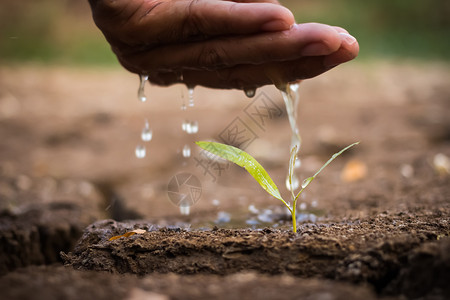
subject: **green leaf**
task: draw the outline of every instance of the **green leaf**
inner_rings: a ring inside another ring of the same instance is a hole
[[[360,143],[361,142],[356,142],[346,147],[340,151],[332,155],[332,156],[316,173],[312,176],[304,180],[301,186],[301,189],[295,198],[296,199],[298,199],[299,196],[306,187],[317,177],[319,173],[335,159],[339,156],[345,151],[354,146]]]
[[[314,178],[327,166],[336,158],[342,154],[344,152],[350,148],[354,146],[359,144],[361,142],[356,142],[346,147],[340,151],[332,155],[332,157],[316,172],[312,177]]]
[[[200,141],[195,143],[205,150],[213,154],[223,158],[236,164],[246,169],[249,174],[253,176],[258,183],[271,195],[276,198],[282,201],[285,205],[289,207],[285,201],[282,198],[278,189],[278,188],[266,171],[253,157],[244,151],[235,147],[228,145],[220,143],[212,142]]]

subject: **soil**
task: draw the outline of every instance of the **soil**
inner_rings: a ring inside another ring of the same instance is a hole
[[[163,88],[151,87],[148,91],[149,103],[139,103],[135,98],[139,78],[119,69],[101,70],[30,66],[5,67],[0,70],[0,272],[1,299],[341,299],[449,299],[450,291],[447,283],[450,276],[450,181],[448,161],[450,154],[450,73],[447,65],[429,63],[378,62],[349,64],[301,84],[300,125],[302,139],[300,178],[312,175],[330,155],[358,139],[362,143],[337,159],[309,186],[300,204],[298,234],[292,233],[289,218],[281,204],[261,190],[251,177],[238,167],[226,165],[223,172],[207,172],[195,163],[202,153],[192,146],[192,158],[183,159],[180,152],[184,144],[199,140],[223,137],[238,121],[249,126],[252,139],[245,150],[257,158],[277,183],[284,182],[289,151],[289,126],[279,93],[272,87],[261,89],[249,100],[240,91],[217,91],[195,88],[195,108],[180,112],[182,87]],[[201,198],[193,205],[189,216],[180,216],[179,208],[168,200],[167,186],[171,178],[182,171],[194,174],[201,182]],[[136,159],[133,153],[146,117],[155,135],[147,145],[148,156],[143,159]],[[200,133],[190,136],[181,131],[181,122],[186,119],[199,121]],[[256,119],[248,112],[265,104],[271,104],[274,114]],[[108,240],[136,229],[145,230],[130,236]]]

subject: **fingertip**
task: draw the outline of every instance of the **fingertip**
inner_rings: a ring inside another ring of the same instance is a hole
[[[282,31],[290,29],[291,25],[283,20],[273,20],[268,22],[267,22],[262,25],[261,28],[262,31],[274,32],[275,31]]]
[[[268,20],[261,26],[261,30],[266,31],[280,31],[289,30],[295,23],[295,19],[291,11],[285,7],[279,5],[267,4],[263,5],[270,5],[267,11],[271,13],[267,16]]]
[[[331,54],[339,49],[341,45],[342,41],[340,36],[338,32],[331,26],[323,24],[317,23],[304,23],[295,25],[295,27],[303,37],[304,41],[308,41],[308,44],[319,43],[323,45],[323,48],[328,49],[328,53],[321,52],[321,55]]]
[[[343,63],[350,61],[357,57],[357,56],[359,52],[359,45],[356,40],[356,42],[350,45],[343,43],[342,47],[339,50],[332,54],[325,57],[323,61],[323,65],[328,68],[331,68]]]

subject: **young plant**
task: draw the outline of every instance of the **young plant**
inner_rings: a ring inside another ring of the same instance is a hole
[[[220,143],[212,142],[200,141],[195,143],[205,150],[215,155],[232,162],[246,169],[248,173],[254,177],[264,190],[274,197],[283,202],[290,212],[292,217],[293,231],[297,233],[296,212],[296,208],[297,202],[301,194],[306,188],[318,175],[324,168],[345,151],[359,143],[359,141],[348,146],[336,153],[312,176],[307,178],[301,183],[301,188],[296,195],[294,192],[292,180],[296,158],[298,150],[296,145],[291,151],[289,166],[289,173],[288,177],[290,186],[292,202],[292,207],[282,198],[278,188],[266,171],[251,155],[242,150],[232,146]]]

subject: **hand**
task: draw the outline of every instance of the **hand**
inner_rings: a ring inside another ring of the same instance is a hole
[[[294,18],[289,10],[273,2],[255,3],[237,2],[221,0],[90,0],[95,22],[102,31],[122,65],[133,73],[148,74],[151,82],[160,85],[169,85],[179,82],[183,82],[190,86],[200,85],[217,88],[254,88],[267,84],[291,81],[313,77],[355,57],[359,50],[357,41],[343,29],[315,23],[294,25]]]

